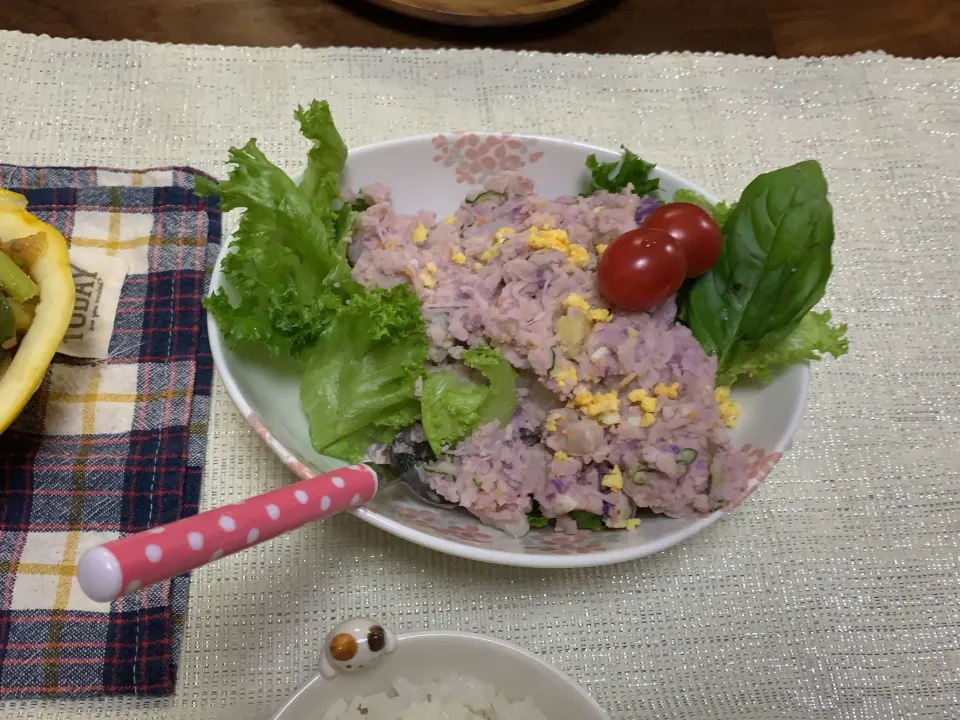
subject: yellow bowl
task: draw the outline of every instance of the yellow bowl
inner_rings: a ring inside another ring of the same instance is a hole
[[[39,297],[33,322],[10,359],[0,360],[0,434],[7,429],[39,387],[52,360],[69,327],[74,309],[75,291],[66,240],[58,231],[28,212],[26,197],[0,188],[0,244],[7,250],[13,242],[18,252],[26,261],[25,269],[39,287]],[[16,246],[15,240],[36,236],[27,244]]]

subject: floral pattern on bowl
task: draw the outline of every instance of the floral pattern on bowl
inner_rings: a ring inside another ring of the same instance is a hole
[[[735,509],[755,491],[766,479],[783,456],[783,452],[767,452],[762,449],[753,447],[748,444],[740,448],[752,461],[748,467],[748,476],[749,480],[746,492],[729,506],[726,511],[731,511]]]
[[[518,539],[485,524],[465,511],[426,507],[401,488],[385,490],[353,512],[364,520],[400,537],[433,549],[468,558],[507,565],[546,567],[587,567],[631,560],[677,545],[735,509],[764,482],[790,444],[803,414],[810,372],[804,364],[790,368],[766,388],[735,388],[734,395],[743,407],[741,426],[732,435],[750,458],[748,491],[729,507],[705,516],[673,520],[662,516],[645,517],[635,531],[559,533],[552,528],[535,529]],[[586,178],[584,162],[589,153],[606,163],[620,158],[617,152],[560,140],[499,133],[456,132],[407,139],[361,149],[364,161],[351,170],[351,160],[346,164],[352,188],[375,182],[410,189],[409,177],[422,178],[416,186],[416,207],[437,209],[454,199],[458,203],[497,171],[524,169],[544,195],[576,194]],[[258,436],[302,480],[329,471],[344,463],[315,454],[310,444],[304,418],[291,418],[290,407],[299,407],[299,379],[281,378],[243,361],[224,348],[214,318],[210,319],[211,343],[216,364],[228,392]],[[715,201],[709,192],[664,169],[657,168],[663,191],[668,198],[679,188],[691,189]],[[214,290],[222,281],[219,259],[211,286]],[[290,429],[297,421],[304,425],[298,432]],[[373,152],[379,153],[375,162],[369,161]],[[220,259],[229,246],[225,242]]]
[[[482,184],[493,174],[503,171],[518,170],[538,161],[543,155],[543,151],[531,150],[537,143],[537,139],[527,139],[516,137],[509,133],[494,134],[483,136],[473,133],[455,133],[451,135],[438,135],[433,138],[432,142],[436,152],[432,161],[455,169],[457,183]]]

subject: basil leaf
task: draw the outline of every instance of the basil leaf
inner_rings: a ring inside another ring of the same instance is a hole
[[[832,269],[831,250],[834,237],[832,208],[827,198],[827,183],[817,161],[806,161],[759,176],[750,183],[724,226],[723,248],[715,267],[692,284],[682,314],[695,337],[708,353],[718,356],[718,373],[726,372],[738,346],[751,348],[762,342],[773,343],[790,335],[810,309],[822,298]]]

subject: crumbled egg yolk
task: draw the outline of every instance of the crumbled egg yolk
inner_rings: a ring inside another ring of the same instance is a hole
[[[463,265],[466,261],[466,257],[464,253],[460,252],[456,252],[451,255],[451,261],[458,265]]]
[[[444,218],[444,222],[449,225],[453,225],[457,223],[457,219],[453,216],[452,215]]]
[[[569,460],[569,455],[565,452],[561,451],[557,451],[554,456],[554,461],[565,461]]]
[[[594,394],[590,391],[582,387],[575,388],[574,403],[577,407],[585,407],[591,404],[594,400]]]
[[[593,401],[586,406],[585,412],[592,417],[609,413],[614,413],[618,412],[620,402],[616,392],[612,391],[608,393],[601,393],[593,395]]]
[[[628,337],[633,338],[635,338],[639,336],[639,331],[634,328],[629,328],[628,331]]]
[[[602,485],[607,488],[616,491],[621,491],[623,486],[623,477],[620,469],[618,465],[614,465],[612,470],[604,476],[601,482]]]
[[[428,236],[428,230],[423,223],[418,223],[413,232],[412,241],[416,244],[423,244],[426,240]]]
[[[530,230],[530,234],[527,238],[527,244],[535,250],[558,250],[563,253],[570,251],[570,238],[567,234],[567,230],[542,230],[535,225]]]
[[[480,270],[483,266],[483,264],[479,262],[475,262],[474,265],[474,270]]]
[[[720,404],[719,409],[722,421],[727,428],[734,428],[738,423],[740,415],[740,405],[731,399]]]
[[[570,242],[567,232],[561,229],[551,230],[546,226],[542,229],[535,226],[531,226],[527,240],[527,244],[534,249],[550,249],[568,253],[570,248]]]
[[[658,383],[655,387],[654,391],[657,396],[662,397],[666,397],[669,399],[676,399],[678,396],[678,391],[679,383],[676,382],[668,386],[663,383]]]
[[[572,264],[581,268],[585,268],[589,263],[589,254],[585,248],[576,244],[571,244],[569,248],[568,256]]]
[[[420,278],[425,288],[432,288],[436,287],[438,283],[436,279],[429,274],[425,272],[420,274]]]
[[[566,231],[561,229],[551,229],[550,224],[545,224],[541,227],[531,226],[527,240],[528,246],[536,250],[557,250],[566,254],[570,260],[575,266],[585,268],[589,262],[589,254],[583,246],[570,243],[569,237]]]
[[[608,244],[597,244],[595,247],[596,252],[597,256],[598,256],[602,255],[604,251],[608,248]]]
[[[645,412],[641,419],[640,424],[642,428],[647,428],[651,426],[655,423],[656,419],[654,413],[649,412]]]
[[[482,252],[479,258],[481,262],[485,263],[494,257],[498,256],[500,253],[500,249],[497,245]]]
[[[437,270],[437,265],[433,262],[431,261],[426,264],[426,269],[428,273],[432,274],[436,274]]]
[[[545,427],[548,432],[556,432],[558,425],[563,416],[558,413],[552,413],[548,415],[545,421]]]
[[[495,232],[492,237],[497,244],[501,244],[509,238],[507,236],[516,232],[513,228],[507,227],[503,227]]]
[[[625,528],[629,531],[635,530],[641,523],[640,519],[636,518],[632,518],[627,520],[625,524]]]
[[[741,409],[739,404],[730,398],[730,386],[718,386],[715,391],[715,399],[717,403],[721,419],[727,428],[734,428],[738,423]]]
[[[576,293],[570,293],[563,301],[563,306],[567,308],[575,307],[583,310],[586,312],[590,311],[590,306],[582,296]]]
[[[559,387],[562,388],[566,388],[568,384],[575,385],[578,380],[577,370],[573,367],[570,367],[565,369],[556,371],[553,376],[556,380]]]
[[[646,413],[655,413],[658,407],[658,400],[654,397],[650,397],[646,391],[641,389],[640,389],[629,392],[628,397],[631,403],[639,404],[642,410]]]
[[[588,302],[580,295],[576,293],[569,293],[561,304],[566,308],[577,308],[584,311],[589,319],[596,322],[610,322],[612,319],[612,315],[609,310],[602,308],[592,309]]]

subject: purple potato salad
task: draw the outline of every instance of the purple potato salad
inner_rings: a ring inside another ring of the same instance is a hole
[[[340,191],[346,151],[325,102],[315,102],[295,114],[312,145],[303,182],[296,184],[260,152],[254,141],[231,151],[232,172],[222,183],[198,183],[198,193],[219,196],[224,210],[246,209],[222,266],[231,294],[220,288],[206,301],[229,345],[237,350],[294,359],[302,369],[301,402],[316,451],[348,462],[384,458],[398,433],[426,448],[424,473],[435,491],[491,525],[519,537],[533,527],[552,527],[557,531],[635,529],[646,512],[682,517],[720,510],[741,498],[749,487],[749,458],[730,442],[741,411],[730,391],[736,382],[767,382],[779,367],[847,352],[846,328],[812,307],[822,298],[830,272],[833,227],[826,182],[817,162],[809,161],[758,176],[735,204],[713,204],[689,190],[664,198],[653,166],[625,149],[619,163],[586,162],[592,180],[578,195],[540,197],[531,179],[515,171],[492,176],[451,214],[439,216],[431,209],[404,215],[393,209],[389,188],[379,183]],[[603,253],[669,202],[694,204],[723,239],[714,265],[702,275],[686,278],[669,298],[644,312],[611,303],[597,275]]]

